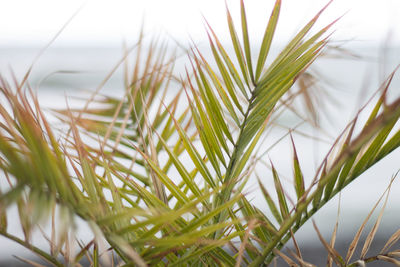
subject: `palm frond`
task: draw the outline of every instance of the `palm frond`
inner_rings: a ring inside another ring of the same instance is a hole
[[[386,96],[394,71],[383,85],[380,97],[366,120],[362,121],[358,114],[338,138],[321,163],[313,179],[306,177],[300,151],[296,148],[295,137],[289,132],[293,153],[292,157],[294,200],[290,194],[291,188],[287,188],[279,171],[271,162],[271,172],[260,175],[253,173],[260,156],[258,152],[263,145],[267,130],[272,130],[274,117],[298,95],[290,93],[288,101],[281,100],[323,52],[329,41],[331,27],[336,21],[311,34],[316,22],[331,1],[296,34],[275,58],[270,60],[270,52],[278,22],[282,1],[276,0],[259,47],[252,44],[244,1],[240,0],[241,27],[237,29],[227,7],[227,19],[233,53],[220,40],[216,32],[207,24],[211,61],[196,47],[190,49],[188,68],[181,76],[174,73],[175,55],[169,54],[168,46],[154,39],[146,46],[143,34],[135,46],[133,70],[129,70],[128,53],[119,63],[125,62],[125,87],[121,97],[102,95],[96,91],[82,108],[72,109],[68,108],[51,111],[70,130],[59,133],[50,124],[25,79],[24,87],[13,88],[1,79],[0,94],[6,101],[0,108],[0,166],[10,185],[0,191],[0,234],[29,248],[56,266],[61,266],[57,258],[61,253],[67,261],[77,263],[86,254],[94,267],[100,262],[99,240],[103,239],[126,266],[182,266],[257,266],[270,263],[277,254],[288,263],[306,266],[294,237],[297,230],[331,199],[364,172],[400,146],[400,131],[397,127],[400,116],[400,98],[388,103]],[[57,243],[53,234],[49,239],[50,254],[30,245],[30,235],[39,222],[55,215],[54,208],[59,208],[68,220],[62,227],[64,235]],[[73,256],[69,251],[69,232],[74,216],[78,216],[91,226],[95,239],[87,244],[78,243],[81,249]],[[25,241],[7,233],[7,207],[17,204],[20,223],[25,235]],[[256,177],[266,204],[263,209],[254,205],[246,192],[248,180]],[[330,244],[319,235],[331,258],[340,266],[348,264],[361,233],[357,236],[344,260],[334,248],[334,239]],[[295,241],[297,254],[290,252],[294,260],[280,251],[291,238]],[[361,258],[365,258],[379,224],[379,219],[364,245]],[[382,260],[395,262],[396,251],[379,255]],[[389,240],[383,251],[387,250],[400,238],[397,232]],[[268,178],[274,186],[266,187]]]

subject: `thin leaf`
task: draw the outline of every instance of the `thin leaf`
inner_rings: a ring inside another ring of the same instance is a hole
[[[316,231],[321,242],[327,250],[329,254],[333,259],[338,266],[346,266],[346,265],[343,260],[339,253],[329,244],[327,243],[321,234],[318,228],[315,223],[315,221],[313,221],[313,224],[314,228]]]
[[[388,250],[389,249],[396,243],[400,240],[400,229],[399,229],[390,237],[381,251],[380,254],[385,254]]]
[[[225,159],[222,152],[220,143],[215,130],[211,127],[211,123],[209,117],[212,117],[211,113],[207,115],[204,111],[199,97],[193,86],[189,80],[190,87],[196,106],[196,110],[188,96],[189,105],[190,105],[192,109],[192,113],[200,115],[201,125],[198,125],[198,129],[199,133],[204,131],[207,143],[204,143],[204,147],[209,146],[212,150],[213,154],[216,154],[220,160],[222,164],[226,165]],[[217,172],[220,173],[219,165],[217,163],[214,167]],[[210,159],[210,157],[215,157],[212,155],[208,155]]]
[[[212,33],[219,51],[225,63],[228,68],[230,75],[245,97],[248,98],[248,96],[245,89],[238,72],[235,67],[230,58],[225,50],[214,32],[210,26],[211,33]],[[221,61],[213,43],[209,36],[210,45],[212,49],[214,56],[215,60],[216,60],[221,73],[223,76],[225,82],[228,82],[227,87],[229,93],[232,99],[237,106],[241,113],[244,114],[242,107],[238,101],[237,96],[237,92],[224,66]]]
[[[227,176],[226,177],[225,181],[230,181],[227,179],[234,179],[240,176],[240,174],[245,166],[248,162],[252,153],[263,133],[268,123],[269,119],[270,118],[267,118],[250,144],[239,160],[234,166],[233,170],[232,174],[233,173],[231,177]]]
[[[189,187],[193,194],[199,197],[202,195],[200,188],[197,185],[192,179],[192,178],[190,174],[185,167],[182,162],[178,159],[176,154],[172,151],[169,148],[162,138],[160,136],[160,141],[164,147],[165,150],[168,154],[174,165],[178,171],[182,178],[182,179],[185,183],[185,185]]]
[[[337,216],[335,225],[334,229],[332,233],[330,244],[330,245],[334,249],[336,240],[338,227],[339,223],[340,212],[341,204],[340,206],[341,200],[341,195],[339,195],[339,200]],[[327,263],[327,267],[332,267],[333,259],[331,255],[329,253]]]
[[[399,267],[400,267],[400,261],[390,257],[382,255],[378,255],[377,258],[380,260],[388,262],[393,264]]]
[[[281,184],[280,179],[276,170],[274,166],[271,161],[271,164],[273,175],[275,187],[276,192],[278,196],[279,204],[282,218],[284,219],[288,218],[289,214],[289,211],[288,206],[286,201],[286,197]]]
[[[272,13],[269,20],[268,25],[265,31],[263,39],[261,46],[257,64],[255,79],[258,83],[258,80],[260,76],[270,49],[272,41],[274,35],[278,20],[280,12],[281,2],[281,0],[276,0]]]
[[[237,125],[240,125],[240,122],[238,116],[235,111],[234,107],[227,94],[224,87],[219,80],[219,78],[207,61],[206,61],[202,58],[203,59],[204,67],[209,76],[210,77],[215,89],[217,90],[218,94],[220,97],[222,102],[225,106],[230,114]]]
[[[282,224],[282,219],[281,215],[278,210],[275,204],[267,190],[263,185],[260,180],[261,179],[258,179],[258,183],[262,193],[273,215],[279,224]]]
[[[249,74],[252,82],[255,84],[255,81],[253,72],[252,61],[249,37],[248,30],[246,14],[244,2],[245,1],[241,0],[241,15],[242,31],[244,48]]]
[[[360,258],[363,259],[365,258],[366,254],[368,251],[375,236],[380,224],[381,220],[383,216],[384,210],[385,210],[389,195],[390,195],[391,184],[392,184],[394,178],[393,178],[387,190],[387,193],[386,198],[378,217],[373,227],[367,237],[365,241],[364,245],[362,249]]]
[[[240,197],[240,195],[236,195],[238,196],[235,196],[230,200],[222,204],[204,215],[196,220],[190,223],[188,226],[181,230],[182,233],[190,232],[191,231],[202,225],[210,220],[210,219],[219,214],[226,209],[229,209],[232,205],[236,203]]]
[[[293,164],[294,168],[295,188],[298,199],[299,199],[302,197],[303,197],[305,190],[304,178],[301,170],[298,158],[297,153],[292,135],[290,135],[293,148]]]
[[[205,75],[201,68],[199,63],[195,57],[200,80],[195,70],[194,73],[203,101],[206,106],[208,113],[214,115],[213,118],[217,123],[214,122],[213,126],[217,129],[221,128],[226,137],[233,143],[234,142],[228,127],[226,123],[226,120],[223,115],[222,112],[223,109],[213,91],[210,84],[207,80]],[[220,143],[224,143],[223,141]],[[225,148],[226,144],[224,144]]]
[[[293,51],[293,49],[297,48],[298,46],[304,38],[307,33],[309,32],[324,10],[331,4],[333,0],[331,0],[320,10],[314,18],[310,20],[308,24],[304,26],[277,57],[268,69],[268,71],[264,73],[260,80],[260,81],[265,80],[270,73],[269,70],[271,70],[275,68],[278,64],[282,62],[283,59],[287,58],[289,54]],[[332,24],[330,24],[318,33],[317,34],[316,36],[320,34],[323,30],[324,33]]]
[[[188,202],[189,200],[187,197],[173,182],[160,168],[157,164],[153,162],[150,158],[138,149],[136,150],[139,151],[139,152],[148,163],[152,170],[156,173],[158,178],[162,183],[171,193],[175,198],[183,204]]]
[[[249,80],[249,74],[246,63],[246,59],[243,53],[242,47],[239,40],[231,15],[227,7],[227,16],[229,29],[232,42],[238,62],[239,62],[240,68],[245,81],[245,82],[249,88],[250,85]],[[248,95],[244,92],[242,93],[246,96]]]
[[[280,251],[276,249],[274,249],[273,252],[281,257],[288,265],[288,266],[293,267],[298,267],[300,266],[291,259]]]
[[[190,140],[177,121],[172,117],[176,128],[178,131],[180,137],[186,150],[191,158],[193,162],[200,172],[207,183],[213,188],[215,188],[216,184],[203,160]]]
[[[345,260],[346,264],[348,264],[356,248],[362,233],[367,223],[378,205],[384,196],[385,196],[386,192],[388,189],[385,190],[385,191],[378,200],[371,211],[370,212],[358,230],[355,236],[348,249],[348,251]]]

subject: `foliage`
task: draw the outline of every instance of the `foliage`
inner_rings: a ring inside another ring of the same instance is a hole
[[[273,121],[300,94],[288,93],[296,81],[309,77],[308,68],[321,54],[328,43],[331,24],[310,35],[310,33],[325,7],[301,29],[273,60],[268,57],[280,13],[281,1],[276,0],[260,46],[256,51],[249,35],[244,3],[241,1],[241,27],[236,28],[228,9],[227,18],[234,53],[229,54],[211,27],[208,28],[209,44],[214,59],[211,63],[194,45],[189,54],[189,69],[178,77],[174,71],[174,59],[165,46],[153,41],[147,50],[142,35],[135,48],[137,52],[133,70],[126,71],[124,96],[120,97],[100,95],[97,90],[83,108],[58,110],[54,112],[59,120],[69,126],[69,130],[59,132],[50,124],[25,80],[12,86],[2,79],[0,89],[4,102],[0,107],[0,166],[9,185],[3,188],[0,197],[1,228],[0,234],[17,242],[33,251],[55,266],[75,265],[86,256],[94,267],[99,265],[101,243],[105,240],[109,254],[117,253],[119,264],[126,266],[245,266],[258,266],[269,263],[279,254],[291,264],[291,260],[280,251],[298,229],[339,192],[377,162],[385,157],[400,145],[400,132],[395,126],[400,116],[400,98],[388,104],[386,96],[393,73],[378,92],[380,96],[366,122],[356,117],[337,139],[310,181],[304,177],[293,138],[293,183],[296,199],[289,198],[278,171],[270,161],[271,173],[257,180],[268,211],[252,204],[245,190],[248,180],[256,178],[254,171],[266,131],[274,126]],[[71,251],[71,227],[76,215],[88,223],[96,237],[91,243],[80,245],[80,252]],[[53,233],[49,239],[50,251],[46,252],[32,245],[31,234],[35,226],[50,216],[53,222]],[[17,205],[24,238],[18,238],[7,231],[7,209]],[[349,262],[351,255],[344,260],[337,254],[332,246],[324,242],[331,257],[341,266],[356,266]],[[386,251],[375,260],[398,256]],[[273,178],[274,188],[265,187],[264,182]],[[306,266],[302,259],[294,255],[301,266]],[[309,103],[310,111],[317,109]],[[398,233],[390,241],[398,240]]]

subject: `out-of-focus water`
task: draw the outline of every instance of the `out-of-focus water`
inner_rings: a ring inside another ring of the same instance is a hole
[[[321,126],[333,137],[340,133],[350,119],[354,116],[357,109],[378,88],[381,83],[400,61],[400,47],[390,48],[384,50],[374,47],[352,47],[348,49],[361,57],[331,58],[326,56],[315,63],[314,70],[322,75],[326,91],[336,102],[320,103],[326,110],[327,116],[321,114]],[[57,48],[50,48],[36,61],[29,79],[30,85],[37,90],[40,102],[46,107],[65,107],[65,95],[80,95],[82,90],[94,90],[114,67],[124,54],[121,48]],[[375,203],[386,188],[391,178],[400,168],[400,151],[396,151],[373,167],[345,189],[341,195],[341,213],[338,237],[348,238],[348,234],[353,235]],[[40,48],[0,48],[0,75],[11,79],[11,69],[20,80],[32,63]],[[315,159],[320,159],[329,146],[295,135],[296,146],[304,173],[311,177],[315,169]],[[400,182],[395,180],[382,224],[382,232],[394,232],[400,224]],[[278,171],[291,178],[291,148],[288,140],[284,140],[277,149],[271,150],[268,154]],[[334,226],[337,215],[338,197],[336,197],[315,215],[315,220],[323,233],[328,237]],[[114,95],[123,94],[123,73],[120,67],[105,85],[102,92]],[[313,242],[318,239],[310,223],[297,233],[299,242]],[[6,257],[16,252],[18,246],[0,238],[0,257]],[[392,98],[400,96],[400,74],[393,79],[390,92]],[[280,120],[282,124],[292,127],[297,123],[293,115],[287,114]],[[288,130],[277,130],[271,133],[267,142],[271,144]],[[253,201],[262,208],[265,204],[261,195],[254,194]],[[266,177],[261,177],[267,186],[272,185],[269,173]],[[250,181],[248,191],[252,192],[257,186],[256,181]],[[18,224],[8,223],[18,233]],[[266,169],[259,169],[260,173],[265,173]],[[184,70],[179,65],[177,71]],[[302,130],[309,129],[305,126]],[[12,215],[9,220],[13,220]]]

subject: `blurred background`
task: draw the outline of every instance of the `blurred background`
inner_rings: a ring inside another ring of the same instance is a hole
[[[65,106],[65,97],[96,88],[123,56],[124,48],[135,44],[143,27],[146,39],[156,36],[167,41],[172,50],[183,52],[180,48],[195,44],[207,55],[207,37],[205,29],[205,18],[223,42],[230,45],[225,14],[226,4],[239,25],[239,0],[149,0],[145,1],[129,0],[86,0],[55,1],[51,0],[0,0],[0,74],[10,79],[14,74],[19,81],[35,61],[29,80],[32,87],[37,90],[41,103],[48,108]],[[314,69],[323,76],[324,88],[336,101],[326,105],[329,116],[320,116],[321,124],[332,136],[337,135],[355,114],[359,106],[365,102],[400,62],[400,0],[334,0],[319,21],[315,29],[326,25],[343,15],[334,27],[331,45],[340,49],[332,50],[332,56],[327,56],[316,62]],[[396,150],[392,155],[375,166],[343,191],[338,238],[344,249],[389,183],[391,178],[400,167],[400,153]],[[322,0],[284,0],[272,53],[277,53],[283,44],[290,38],[329,1]],[[245,0],[253,44],[259,44],[274,2],[270,0]],[[400,183],[395,180],[378,237],[384,241],[400,226]],[[297,149],[303,159],[302,166],[306,166],[304,172],[312,175],[317,160],[323,156],[324,146],[299,136],[296,140]],[[327,240],[332,232],[337,216],[338,196],[316,215],[315,219]],[[308,250],[316,246],[322,247],[312,226],[308,224],[297,235],[300,246]],[[102,92],[116,94],[123,91],[123,71],[119,69],[106,84]],[[0,238],[0,259],[9,259],[15,254],[28,253],[15,244]],[[286,158],[291,152],[290,147],[283,142],[284,151],[272,151],[270,156],[276,165],[284,169],[290,160]],[[400,96],[400,78],[396,75],[390,88],[392,96]],[[281,122],[291,128],[297,123],[289,115]],[[284,132],[276,132],[274,137],[279,138]],[[56,35],[55,40],[37,57]],[[325,262],[325,253],[318,260]],[[82,239],[86,238],[86,232],[82,230]],[[175,70],[182,71],[184,63]],[[15,223],[15,232],[21,231]],[[250,183],[250,189],[257,183]],[[253,201],[259,201],[256,194]]]

